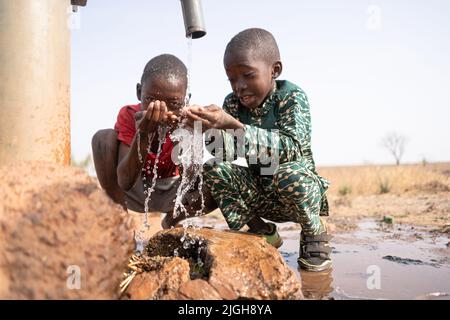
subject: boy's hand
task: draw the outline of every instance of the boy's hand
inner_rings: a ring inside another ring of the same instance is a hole
[[[172,126],[177,123],[178,117],[172,112],[168,110],[165,102],[157,100],[158,101],[150,102],[146,110],[135,113],[136,129],[142,132],[154,132],[160,124],[166,124]]]
[[[202,125],[208,129],[212,128],[217,129],[236,129],[243,128],[243,125],[239,121],[228,114],[221,108],[216,105],[212,105],[204,107],[195,105],[193,105],[187,108],[186,114],[188,118],[188,124],[193,126],[194,121],[201,121]]]

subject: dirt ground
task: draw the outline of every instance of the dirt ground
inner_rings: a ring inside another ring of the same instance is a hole
[[[355,227],[358,221],[362,219],[371,218],[377,220],[382,221],[384,217],[388,218],[392,217],[395,224],[404,224],[421,226],[426,227],[431,231],[437,231],[450,234],[450,192],[441,192],[433,194],[412,195],[408,194],[398,195],[391,194],[358,196],[354,197],[330,196],[331,213],[327,221],[334,226],[336,232],[342,231],[346,231]]]
[[[450,163],[440,163],[436,164],[429,164],[394,166],[366,166],[323,168],[319,168],[319,173],[331,181],[331,186],[328,192],[330,207],[330,215],[328,221],[336,232],[345,231],[354,228],[360,220],[369,218],[380,221],[385,217],[396,224],[404,224],[425,227],[430,231],[450,234]]]

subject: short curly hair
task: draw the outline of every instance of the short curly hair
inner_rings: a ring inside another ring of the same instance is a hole
[[[250,51],[257,58],[261,59],[269,64],[273,63],[280,60],[280,54],[278,46],[276,41],[273,35],[269,32],[263,29],[257,28],[251,28],[242,31],[233,37],[228,44],[225,51],[224,57],[228,54],[232,52],[239,52]]]
[[[187,85],[187,69],[184,63],[180,59],[173,55],[169,54],[161,54],[151,59],[146,65],[143,72],[141,79],[141,85],[150,78],[174,79],[184,81]]]

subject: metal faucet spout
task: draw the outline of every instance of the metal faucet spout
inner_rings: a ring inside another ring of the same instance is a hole
[[[181,0],[184,21],[186,33],[186,37],[192,37],[192,39],[202,38],[206,33],[205,23],[204,22],[202,9],[201,0]]]

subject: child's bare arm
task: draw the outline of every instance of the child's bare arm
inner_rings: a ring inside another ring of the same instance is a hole
[[[188,108],[187,113],[188,118],[191,122],[196,121],[200,121],[205,128],[208,129],[212,128],[217,129],[241,129],[245,126],[239,121],[226,112],[221,108],[216,105],[210,105],[205,107],[194,105]]]

